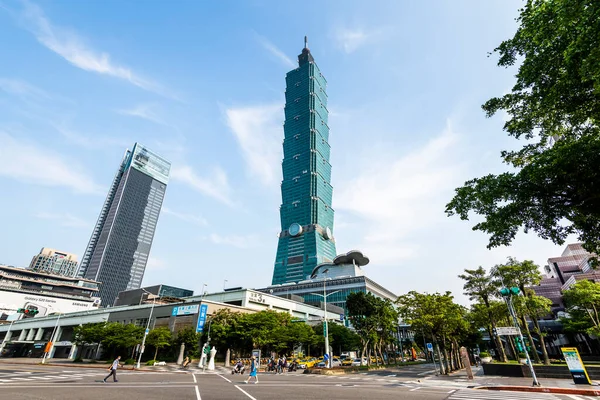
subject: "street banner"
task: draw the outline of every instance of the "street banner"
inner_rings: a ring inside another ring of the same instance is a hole
[[[203,332],[204,325],[206,321],[207,311],[208,305],[204,304],[202,304],[200,308],[200,310],[198,318],[196,332],[201,333]]]
[[[561,348],[564,357],[575,384],[592,384],[586,370],[582,360],[578,352],[577,348]]]

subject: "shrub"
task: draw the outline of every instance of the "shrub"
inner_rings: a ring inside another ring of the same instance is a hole
[[[480,357],[482,358],[486,357],[490,357],[490,353],[488,352],[483,351],[481,352],[480,353]]]
[[[136,360],[135,360],[131,358],[129,359],[128,359],[124,361],[124,365],[132,365],[136,364]]]
[[[520,352],[519,351],[518,356],[521,359],[525,359],[527,357],[525,353],[524,352]]]
[[[149,366],[153,366],[155,362],[159,362],[156,360],[150,360],[146,362],[146,365]]]
[[[73,362],[74,363],[82,363],[83,361],[83,359],[79,357],[78,357],[74,359]]]

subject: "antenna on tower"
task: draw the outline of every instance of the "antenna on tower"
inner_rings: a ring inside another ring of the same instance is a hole
[[[308,45],[307,36],[304,36],[304,48],[308,48]]]

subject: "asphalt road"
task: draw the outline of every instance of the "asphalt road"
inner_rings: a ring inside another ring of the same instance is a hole
[[[108,372],[102,369],[44,366],[33,366],[1,365],[0,370],[0,399],[54,400],[73,400],[77,399],[112,400],[120,399],[135,400],[164,399],[187,400],[236,399],[265,400],[303,400],[311,398],[336,399],[372,399],[459,400],[479,399],[504,400],[587,400],[582,396],[563,396],[546,394],[506,392],[494,392],[428,384],[426,378],[416,380],[414,376],[426,376],[427,368],[421,367],[399,372],[382,372],[335,376],[292,373],[279,375],[259,374],[259,384],[245,384],[246,375],[232,375],[228,373],[206,373],[191,371],[182,372],[176,371],[166,372],[118,371],[118,383],[101,381]]]

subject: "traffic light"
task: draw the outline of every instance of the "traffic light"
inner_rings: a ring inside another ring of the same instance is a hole
[[[519,295],[520,291],[521,290],[517,287],[513,287],[509,288],[503,287],[505,288],[500,289],[500,294],[505,297],[511,295]]]
[[[35,309],[18,308],[17,313],[21,313],[26,315],[33,316],[37,315],[39,312],[39,310]]]

